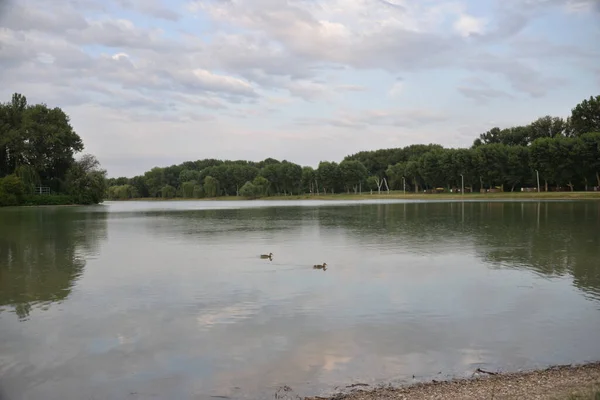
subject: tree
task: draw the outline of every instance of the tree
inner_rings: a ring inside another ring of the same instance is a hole
[[[204,184],[203,186],[205,195],[208,197],[212,198],[216,197],[220,195],[220,185],[219,181],[215,178],[211,176],[207,176],[204,180]]]
[[[514,191],[515,186],[519,184],[523,185],[531,174],[531,169],[529,165],[529,152],[526,146],[511,146],[507,148],[507,161],[505,180],[511,187],[511,192]]]
[[[175,187],[172,186],[167,184],[161,188],[161,194],[163,198],[172,198],[176,196],[176,191]]]
[[[100,168],[100,164],[96,157],[90,154],[87,154],[83,156],[70,167],[66,175],[66,186],[69,194],[77,204],[97,204],[102,202],[105,196],[107,187],[106,182],[106,171]]]
[[[480,146],[475,149],[474,158],[474,163],[480,179],[481,187],[482,189],[484,181],[492,188],[497,185],[503,185],[506,174],[506,169],[508,157],[508,146],[498,143]]]
[[[187,198],[193,198],[194,196],[194,188],[197,184],[197,182],[195,181],[188,181],[181,184],[182,192],[182,197]]]
[[[359,161],[349,160],[343,160],[339,165],[339,174],[342,182],[348,193],[351,189],[357,194],[359,186],[366,180],[368,175],[367,168]]]
[[[386,175],[388,176],[390,180],[389,184],[392,189],[403,189],[403,185],[405,181],[405,176],[406,162],[400,162],[394,165],[390,165],[386,171]]]
[[[318,182],[323,189],[326,194],[329,189],[334,194],[336,186],[339,184],[339,168],[337,163],[325,161],[320,161],[317,171]]]
[[[248,181],[240,188],[239,192],[240,196],[248,198],[255,198],[260,197],[259,188],[256,187],[252,182]]]
[[[580,136],[586,133],[593,132],[600,132],[600,95],[594,97],[590,96],[590,98],[582,101],[572,109],[570,120],[570,125],[576,135]]]
[[[268,180],[261,176],[257,176],[253,181],[252,184],[254,185],[257,195],[262,197],[268,195],[269,189],[270,184]]]
[[[584,169],[582,172],[586,181],[591,176],[595,177],[597,186],[600,187],[600,132],[589,132],[591,133],[586,133],[580,136],[581,141],[580,144],[580,149],[577,153],[580,158],[580,162]]]
[[[306,166],[302,168],[301,184],[303,192],[306,193],[311,193],[311,194],[315,192],[316,184],[316,172],[311,166]]]
[[[555,174],[553,163],[553,158],[552,154],[553,150],[552,141],[554,139],[548,138],[541,138],[534,141],[529,148],[529,156],[532,169],[539,172],[540,177],[545,181],[545,191],[548,191],[548,180],[552,178]]]
[[[419,170],[419,165],[418,161],[414,160],[411,160],[406,163],[405,172],[406,176],[411,178],[413,185],[414,185],[415,193],[418,193],[419,189],[419,177],[420,179]]]
[[[28,105],[25,96],[15,93],[11,102],[0,105],[0,170],[0,177],[12,173],[18,168],[23,165],[31,166],[44,184],[49,186],[56,190],[60,188],[60,181],[64,179],[67,171],[74,162],[74,154],[83,150],[83,144],[81,138],[75,132],[70,124],[68,116],[59,108],[50,108],[44,104]]]

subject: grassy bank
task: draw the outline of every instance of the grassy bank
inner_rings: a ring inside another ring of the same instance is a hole
[[[463,195],[450,193],[430,194],[424,194],[404,193],[400,191],[393,191],[388,194],[385,191],[380,194],[375,193],[351,194],[344,193],[340,194],[314,195],[299,195],[277,196],[262,197],[258,200],[362,200],[385,199],[396,199],[443,200],[488,200],[517,199],[564,200],[600,200],[600,192],[543,192],[539,193],[531,192],[514,192],[492,193],[483,194],[479,193],[468,193]],[[169,199],[161,198],[140,198],[125,200],[123,201],[188,201],[192,200],[205,201],[227,201],[246,200],[246,198],[233,196],[221,196],[223,197],[194,199],[186,198],[173,198]]]
[[[0,207],[19,207],[23,206],[27,207],[44,206],[51,206],[74,205],[76,204],[71,196],[65,195],[26,195],[18,198],[16,196],[12,196],[6,201],[0,201]]]
[[[559,366],[541,370],[513,373],[481,374],[469,379],[458,379],[447,381],[435,381],[394,388],[389,387],[372,389],[353,389],[349,392],[336,394],[330,397],[309,397],[304,400],[380,400],[403,399],[417,400],[434,399],[460,399],[469,400],[510,399],[589,400],[600,400],[600,362],[574,366]]]

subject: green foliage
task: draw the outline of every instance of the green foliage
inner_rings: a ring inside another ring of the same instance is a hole
[[[248,198],[255,198],[260,197],[260,195],[259,188],[253,184],[254,183],[248,181],[240,188],[239,192],[240,196]]]
[[[600,95],[584,100],[572,109],[570,120],[571,127],[575,134],[579,136],[591,132],[600,132]]]
[[[31,206],[54,205],[72,205],[76,203],[72,197],[68,195],[62,195],[58,194],[56,195],[28,195],[23,197],[22,205]]]
[[[176,194],[176,190],[173,186],[169,185],[166,185],[162,187],[160,191],[163,198],[174,198]]]
[[[69,169],[66,176],[66,182],[67,192],[77,204],[97,204],[103,201],[107,190],[106,183],[106,171],[99,169],[100,164],[94,156],[86,154],[80,160],[75,162]]]
[[[194,189],[198,182],[194,181],[186,181],[188,182],[184,182],[181,186],[182,190],[182,197],[187,198],[193,198],[194,196]]]
[[[344,185],[347,191],[354,190],[355,194],[358,190],[358,187],[365,181],[368,176],[368,172],[366,168],[360,161],[352,160],[343,160],[339,165],[339,172],[340,178]]]
[[[253,181],[252,183],[256,190],[257,196],[264,196],[268,195],[270,183],[268,180],[261,176],[257,176]]]
[[[219,181],[213,177],[211,176],[207,176],[204,180],[204,184],[203,186],[205,195],[210,198],[212,198],[216,197],[220,195],[220,188]]]
[[[197,184],[193,186],[193,198],[201,198],[205,196],[204,190],[202,186]]]
[[[125,185],[112,186],[108,188],[108,198],[112,200],[125,200],[139,197],[139,194],[137,190],[134,186],[127,184],[123,184]]]
[[[378,188],[378,179],[374,176],[369,176],[366,180],[366,185],[369,190],[377,190]]]
[[[24,187],[24,191],[29,194],[33,193],[35,186],[40,185],[40,179],[38,173],[35,168],[29,165],[21,165],[16,168],[15,173],[19,178],[22,182]]]
[[[329,193],[334,193],[336,186],[338,186],[338,182],[340,181],[340,172],[338,164],[334,162],[323,161],[319,163],[317,171],[317,177],[319,184],[323,189],[324,192]]]
[[[87,165],[75,161],[74,155],[83,149],[82,140],[73,129],[68,116],[59,108],[50,108],[44,104],[29,105],[25,96],[15,93],[10,102],[0,104],[0,178],[4,177],[5,188],[0,190],[0,205],[19,205],[29,203],[57,202],[62,204],[68,200],[64,198],[54,198],[54,200],[31,200],[28,196],[34,194],[34,188],[39,185],[46,186],[55,192],[65,190],[70,194],[68,203],[91,204],[101,202],[106,191],[105,172],[97,169],[98,163]],[[88,156],[84,156],[82,161],[90,161]]]

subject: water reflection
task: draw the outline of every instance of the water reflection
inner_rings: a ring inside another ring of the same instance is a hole
[[[600,329],[597,297],[600,214],[599,203],[476,203],[418,203],[329,205],[308,202],[301,206],[272,207],[214,208],[213,203],[197,202],[191,210],[178,202],[164,202],[156,210],[122,202],[106,214],[101,207],[71,214],[0,215],[1,260],[2,274],[2,304],[14,305],[65,299],[60,305],[25,323],[0,315],[0,386],[9,396],[48,400],[68,398],[204,398],[227,395],[234,399],[271,398],[279,386],[288,385],[301,395],[328,393],[336,386],[356,382],[411,382],[413,374],[422,380],[443,374],[470,375],[476,367],[514,369],[583,361],[600,356],[597,340],[590,333]],[[327,272],[316,272],[312,266],[327,262]],[[260,259],[259,254],[274,253],[273,260]],[[62,283],[47,284],[56,275]],[[211,204],[212,209],[200,210],[201,204]],[[586,299],[574,285],[589,295]],[[18,264],[12,254],[20,254]]]
[[[26,318],[35,304],[45,305],[65,299],[70,293],[76,281],[81,275],[86,263],[86,258],[98,256],[100,240],[106,238],[106,213],[89,213],[82,209],[77,211],[61,208],[37,208],[33,209],[3,210],[0,214],[0,311],[4,305],[11,307],[21,319]]]
[[[529,269],[549,277],[571,274],[575,286],[600,299],[600,202],[474,202],[468,203],[410,203],[401,205],[385,204],[374,206],[358,206],[352,218],[348,218],[342,208],[322,209],[319,220],[321,225],[330,229],[342,227],[363,243],[372,244],[395,251],[399,249],[409,253],[428,254],[440,254],[448,251],[474,248],[476,255],[492,266],[510,268]]]

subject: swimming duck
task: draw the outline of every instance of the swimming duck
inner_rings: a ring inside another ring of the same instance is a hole
[[[323,263],[322,265],[318,264],[320,265],[315,265],[314,264],[313,269],[323,269],[324,271],[328,268],[325,267],[327,267],[327,263]]]
[[[260,255],[260,258],[265,259],[271,259],[273,255],[273,253],[272,253],[267,254],[269,255],[265,254]]]

